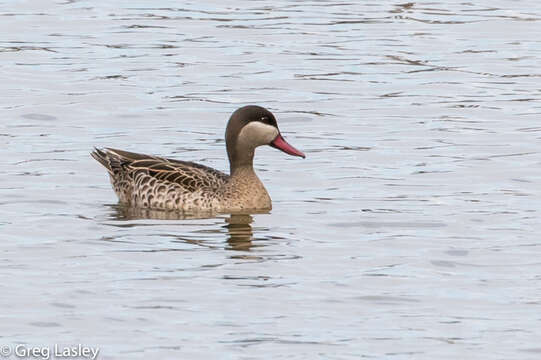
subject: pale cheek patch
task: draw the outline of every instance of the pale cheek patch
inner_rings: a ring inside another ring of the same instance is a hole
[[[273,126],[262,123],[263,122],[254,121],[243,127],[241,131],[238,136],[237,145],[240,149],[245,148],[249,148],[253,149],[258,146],[266,145],[273,141],[279,133],[277,129]]]

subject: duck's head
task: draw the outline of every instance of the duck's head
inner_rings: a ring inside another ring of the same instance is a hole
[[[276,120],[273,114],[265,108],[258,106],[251,105],[237,109],[231,116],[228,123],[225,136],[228,155],[232,167],[244,164],[251,164],[254,154],[255,148],[262,145],[269,145],[291,155],[305,158],[304,154],[289,144],[280,133]]]

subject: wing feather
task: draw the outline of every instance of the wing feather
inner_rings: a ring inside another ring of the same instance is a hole
[[[226,182],[229,176],[219,171],[206,166],[195,163],[130,152],[111,148],[106,148],[102,150],[96,149],[91,155],[97,160],[114,176],[122,175],[134,178],[137,173],[144,172],[157,180],[171,182],[177,184],[188,191],[197,191],[201,186],[210,187],[218,187],[222,185]]]

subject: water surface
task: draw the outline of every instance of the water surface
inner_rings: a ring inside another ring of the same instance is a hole
[[[541,99],[539,60],[541,53],[541,5],[534,1],[419,2],[259,1],[207,2],[149,1],[0,1],[0,150],[0,253],[0,344],[81,344],[100,347],[100,359],[212,359],[217,357],[236,359],[453,359],[473,356],[485,359],[536,359],[540,357],[541,267],[539,239]],[[223,134],[229,113],[246,104],[263,105],[275,113],[286,139],[307,154],[307,160],[289,157],[271,148],[257,149],[256,169],[273,198],[273,212],[245,217],[178,220],[136,217],[117,206],[104,169],[88,155],[93,146],[106,146],[199,162],[227,171]]]

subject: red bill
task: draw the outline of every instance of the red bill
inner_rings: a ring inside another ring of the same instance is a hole
[[[282,136],[283,135],[279,134],[278,135],[269,145],[280,150],[290,155],[298,156],[304,158],[305,158],[305,154],[298,150],[288,143],[286,141]]]

